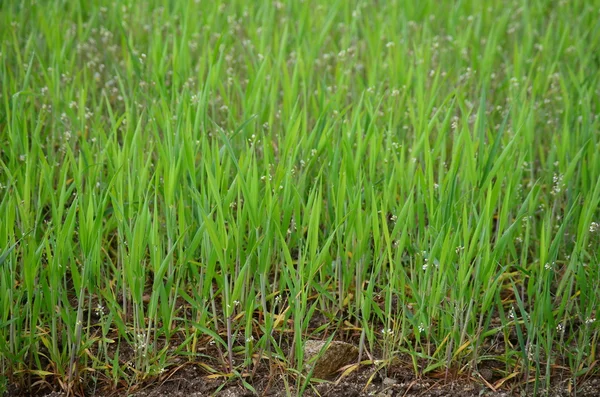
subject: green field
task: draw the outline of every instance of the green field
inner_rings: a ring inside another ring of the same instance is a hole
[[[573,389],[598,372],[600,272],[600,0],[410,1],[283,0],[279,1],[71,1],[0,1],[0,392],[16,385],[30,393],[60,389],[82,395],[129,391],[176,374],[187,362],[200,367],[203,374],[255,391],[260,377],[277,377],[290,397],[312,390],[311,373],[305,372],[303,345],[308,339],[346,341],[360,348],[360,361],[346,372],[407,369],[417,378],[476,379],[479,367],[493,368],[488,387],[537,393],[552,386],[553,378],[569,379]]]

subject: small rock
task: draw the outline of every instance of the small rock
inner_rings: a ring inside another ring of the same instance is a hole
[[[494,374],[492,369],[486,368],[481,368],[479,371],[479,372],[483,378],[484,379],[489,382],[490,382],[493,380]]]
[[[313,372],[311,376],[323,379],[332,375],[341,368],[356,361],[358,357],[358,350],[355,346],[348,343],[333,340],[317,360],[318,355],[326,345],[326,341],[307,340],[304,347],[305,371],[309,373],[312,368]]]
[[[394,385],[399,382],[397,380],[392,378],[387,377],[383,379],[383,385],[388,386]]]

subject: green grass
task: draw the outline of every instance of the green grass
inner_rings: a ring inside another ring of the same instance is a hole
[[[278,1],[32,1],[0,2],[0,373],[5,374],[0,386],[15,383],[36,388],[50,385],[79,393],[129,388],[176,371],[184,361],[203,365],[207,372],[253,386],[248,374],[270,361],[292,396],[309,385],[303,374],[303,340],[333,338],[359,343],[364,366],[409,366],[418,377],[443,373],[466,377],[488,362],[495,363],[497,387],[526,383],[533,393],[548,386],[553,375],[570,376],[574,385],[597,372],[598,321],[594,322],[600,302],[600,134],[600,26],[599,1]]]

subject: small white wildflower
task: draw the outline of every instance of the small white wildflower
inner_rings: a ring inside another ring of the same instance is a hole
[[[246,338],[246,343],[251,343],[255,340],[253,336],[251,335],[250,337]]]
[[[589,227],[589,231],[590,233],[594,233],[599,230],[600,230],[600,225],[596,222],[591,222],[590,226]]]
[[[105,312],[104,313],[104,308],[99,302],[95,309],[95,312],[97,316],[101,317],[103,316]]]
[[[532,345],[528,345],[526,349],[526,352],[529,360],[533,360],[534,356],[534,352],[533,347]]]
[[[588,325],[593,323],[597,320],[593,317],[592,317],[590,318],[589,318],[585,320],[585,324],[589,324]]]
[[[563,324],[559,324],[556,326],[556,330],[559,332],[562,332],[564,328]]]
[[[553,179],[554,184],[551,194],[555,195],[561,192],[564,187],[563,180],[563,175],[559,174],[554,174]]]
[[[423,323],[422,323],[418,326],[418,330],[420,334],[421,333],[425,331],[425,327]]]
[[[393,330],[390,328],[386,328],[382,329],[381,333],[385,336],[389,336],[393,335]]]

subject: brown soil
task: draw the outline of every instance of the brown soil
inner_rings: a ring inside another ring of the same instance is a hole
[[[382,369],[373,366],[365,365],[341,379],[334,376],[327,382],[311,382],[301,395],[311,397],[329,396],[334,397],[357,397],[361,396],[380,397],[428,396],[433,397],[459,396],[472,397],[487,396],[491,397],[526,396],[536,395],[554,397],[564,396],[591,397],[600,396],[600,377],[579,378],[575,388],[570,382],[572,378],[567,373],[553,372],[550,390],[539,390],[535,395],[532,382],[525,386],[524,378],[513,378],[502,384],[502,378],[506,375],[504,364],[491,360],[479,363],[478,373],[462,373],[458,375],[439,373],[423,378],[415,378],[410,358],[404,358]],[[300,395],[298,386],[292,372],[273,364],[270,368],[266,362],[260,363],[249,373],[243,374],[245,383],[255,390],[255,394],[242,384],[241,378],[227,380],[225,376],[210,375],[206,369],[181,357],[174,360],[168,371],[156,377],[145,384],[129,389],[123,380],[114,392],[111,385],[101,385],[94,389],[89,386],[79,391],[86,396],[113,397],[125,396],[138,397],[201,397],[206,396],[229,397],[259,396],[270,397],[284,397]],[[328,338],[330,328],[335,328],[339,340],[358,346],[360,334],[329,322],[327,317],[316,311],[310,325],[311,332],[328,324],[331,326],[317,336],[323,340]],[[204,366],[223,369],[224,352],[207,340],[199,341]],[[63,393],[50,390],[59,390],[58,385],[45,384],[47,388],[41,391],[22,390],[12,385],[4,396],[70,397]],[[134,348],[124,343],[120,345],[119,359],[122,365],[135,358]],[[489,338],[482,347],[500,356],[503,352],[501,341]],[[290,336],[283,335],[279,342],[282,350],[288,353],[293,350]],[[382,352],[372,350],[368,357],[380,357]],[[178,336],[171,336],[171,345],[178,346]],[[114,354],[114,346],[109,346],[109,356]],[[235,345],[243,346],[244,340],[238,340]],[[180,303],[180,310],[186,310],[186,304]],[[234,365],[240,362],[236,359]]]
[[[375,367],[366,366],[340,380],[318,383],[311,383],[302,395],[310,397],[368,397],[448,397],[453,396],[476,397],[485,396],[490,397],[535,396],[532,383],[527,389],[517,384],[503,390],[492,390],[485,385],[485,380],[480,381],[476,378],[447,381],[432,378],[416,379],[405,369],[388,370],[387,375],[382,370],[376,373]],[[162,380],[147,385],[135,391],[123,390],[117,393],[92,393],[88,395],[107,397],[127,396],[136,397],[202,397],[206,396],[227,397],[249,397],[257,395],[268,397],[287,397],[284,379],[281,375],[267,376],[268,368],[263,368],[265,375],[256,376],[254,380],[245,379],[259,394],[254,394],[236,381],[226,382],[222,379],[210,379],[202,369],[196,366],[187,366]],[[567,379],[554,379],[550,390],[540,389],[536,395],[552,397],[574,396],[581,397],[596,397],[600,395],[600,378],[590,378],[577,384],[577,393]],[[5,396],[30,396],[32,395],[13,388]],[[53,392],[48,394],[37,394],[46,397],[67,397],[65,393]],[[292,397],[299,393],[289,378]]]

